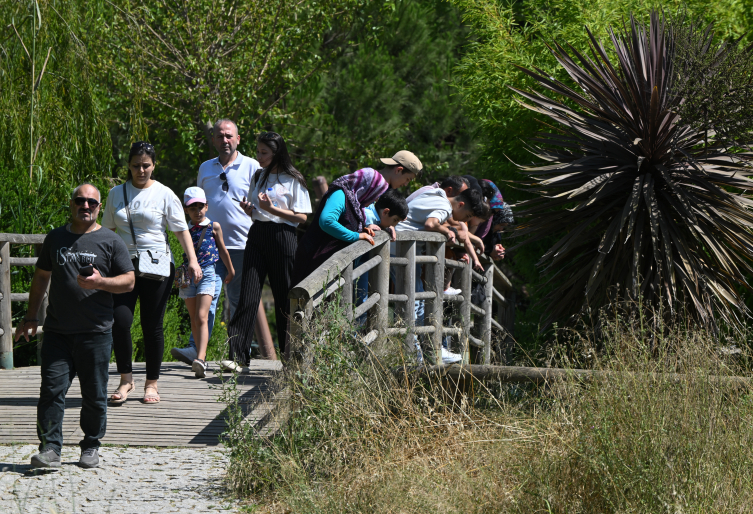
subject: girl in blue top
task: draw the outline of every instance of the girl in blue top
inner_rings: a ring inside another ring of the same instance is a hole
[[[189,187],[184,194],[184,208],[191,221],[189,231],[203,276],[199,282],[192,282],[180,290],[180,297],[184,300],[190,316],[192,332],[197,349],[197,357],[191,364],[197,378],[205,378],[207,366],[205,361],[208,343],[208,314],[215,292],[216,278],[215,267],[220,258],[226,266],[228,271],[225,283],[231,282],[235,274],[229,254],[224,243],[220,224],[206,218],[208,206],[204,190],[198,187]]]

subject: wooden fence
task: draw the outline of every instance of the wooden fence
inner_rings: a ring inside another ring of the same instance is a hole
[[[38,257],[10,257],[10,245],[33,245],[35,255],[38,255],[45,238],[45,234],[16,234],[0,233],[0,368],[13,369],[14,365],[13,358],[13,338],[15,329],[12,325],[12,319],[11,302],[28,302],[29,293],[11,293],[11,268],[19,266],[35,266]],[[46,294],[37,317],[39,320],[38,345],[41,341],[41,337],[47,305],[47,296]]]
[[[446,238],[440,234],[427,232],[398,232],[393,256],[390,255],[390,242],[386,232],[376,234],[374,247],[365,241],[357,242],[336,253],[306,279],[292,288],[289,295],[293,341],[299,340],[303,319],[312,317],[316,309],[337,290],[341,291],[344,304],[349,305],[348,316],[352,319],[367,315],[366,343],[392,335],[403,335],[408,350],[413,345],[414,335],[427,334],[434,349],[433,355],[440,355],[443,335],[455,335],[461,343],[459,350],[470,358],[469,362],[489,364],[491,359],[493,331],[503,340],[512,338],[515,318],[514,291],[508,278],[486,257],[481,258],[486,270],[482,275],[464,263],[445,258]],[[0,234],[0,368],[13,369],[13,334],[11,302],[28,302],[29,293],[11,293],[11,267],[35,265],[37,257],[10,257],[10,245],[32,245],[37,255],[46,236],[42,234]],[[461,294],[454,296],[444,295],[445,268],[454,268],[461,277]],[[368,273],[368,299],[360,305],[354,305],[354,283],[363,273]],[[425,326],[415,326],[413,307],[415,300],[425,300]],[[483,284],[485,298],[480,307],[471,302],[472,284]],[[39,312],[39,343],[43,333],[47,302],[46,295]],[[426,291],[416,293],[416,271],[422,268]],[[389,293],[390,267],[393,267],[395,292]],[[389,306],[392,302],[396,322],[389,326]],[[445,306],[449,302],[456,306],[446,320]]]
[[[376,234],[374,247],[365,241],[359,241],[334,254],[311,275],[291,289],[289,296],[291,317],[290,324],[292,351],[300,353],[302,349],[298,345],[307,322],[329,296],[340,290],[350,320],[367,314],[367,331],[364,341],[369,344],[378,339],[396,335],[403,336],[407,352],[414,352],[414,335],[426,334],[434,351],[430,352],[436,364],[441,364],[441,351],[443,336],[448,334],[457,336],[460,342],[460,350],[468,362],[488,364],[492,361],[492,334],[495,330],[501,339],[512,337],[515,312],[514,291],[508,278],[486,257],[481,258],[486,270],[483,274],[475,272],[469,264],[445,258],[446,239],[442,234],[420,231],[398,233],[392,257],[389,237],[383,232]],[[449,267],[460,273],[461,294],[452,296],[444,294],[445,271]],[[368,298],[360,305],[354,305],[353,285],[360,276],[368,272]],[[425,326],[416,326],[413,309],[415,300],[425,300]],[[471,302],[473,284],[482,284],[486,298],[479,307]],[[417,272],[422,268],[425,291],[416,293]],[[389,322],[389,303],[393,304],[394,318],[393,327]],[[389,293],[390,273],[392,267],[395,293]],[[447,320],[445,307],[449,302],[455,305]]]

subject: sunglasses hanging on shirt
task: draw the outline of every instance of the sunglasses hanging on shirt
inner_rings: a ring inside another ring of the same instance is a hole
[[[227,181],[227,176],[225,172],[223,171],[219,176],[219,178],[223,181],[222,188],[223,192],[228,192],[229,188],[229,185]]]

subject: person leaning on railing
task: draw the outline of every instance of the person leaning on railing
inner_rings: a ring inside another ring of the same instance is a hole
[[[84,437],[79,444],[82,451],[79,465],[90,469],[99,465],[98,449],[106,431],[107,389],[112,342],[113,310],[113,294],[131,292],[135,283],[134,270],[127,247],[118,235],[96,223],[100,208],[100,193],[92,184],[84,184],[75,189],[70,201],[71,223],[53,230],[47,235],[38,259],[31,285],[26,316],[16,329],[15,340],[36,334],[39,321],[36,317],[48,286],[50,291],[41,350],[41,384],[37,410],[37,433],[40,440],[39,453],[30,458],[32,467],[60,467],[66,394],[74,377],[78,374],[82,395],[80,424]]]
[[[373,244],[373,230],[369,229],[364,209],[372,204],[390,188],[399,189],[421,174],[423,166],[419,159],[411,152],[405,150],[397,152],[392,158],[381,158],[386,167],[378,171],[371,168],[364,168],[348,175],[340,177],[333,182],[322,200],[309,228],[301,240],[296,254],[292,285],[298,284],[318,268],[332,255],[351,243],[361,239],[369,241]]]
[[[486,233],[478,235],[483,239],[485,247],[485,253],[490,256],[493,260],[502,260],[505,256],[505,249],[501,243],[502,240],[501,233],[507,227],[515,223],[512,211],[509,205],[504,200],[500,190],[494,183],[488,180],[482,180],[490,185],[495,192],[490,199],[490,206],[492,210],[492,216],[489,221],[490,228]]]
[[[480,193],[470,189],[466,189],[449,199],[444,189],[438,188],[428,188],[408,202],[409,212],[406,220],[398,224],[396,228],[397,232],[423,231],[437,232],[443,234],[449,242],[456,242],[456,234],[447,223],[451,218],[454,222],[465,222],[475,216],[483,216],[488,207]],[[424,326],[424,300],[416,300],[414,306],[415,326]],[[417,264],[416,268],[415,292],[424,292],[424,286],[421,277],[421,265]],[[444,362],[456,362],[461,359],[459,355],[450,353],[448,348],[442,347],[442,357]],[[421,351],[417,341],[416,346],[418,360],[422,360]],[[423,249],[417,247],[417,253]]]

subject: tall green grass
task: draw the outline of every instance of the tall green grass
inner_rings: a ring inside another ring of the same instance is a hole
[[[732,356],[714,335],[691,327],[660,327],[648,330],[626,320],[602,322],[597,337],[587,330],[577,334],[583,361],[599,372],[591,382],[555,381],[544,387],[487,383],[459,389],[449,382],[433,382],[408,375],[398,378],[391,372],[403,362],[399,342],[387,342],[380,348],[365,348],[334,305],[305,332],[312,363],[306,371],[292,369],[280,377],[277,392],[290,416],[276,435],[261,437],[239,412],[227,435],[231,459],[227,477],[229,486],[259,512],[519,512],[598,513],[611,512],[748,512],[753,495],[753,400],[749,382],[719,380],[719,376],[749,376],[747,354]]]

